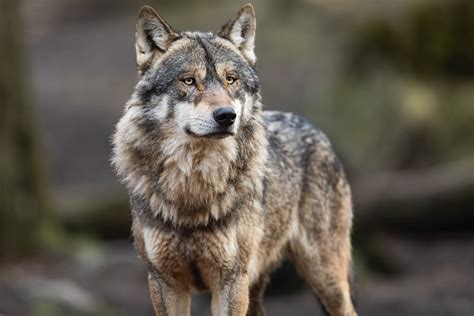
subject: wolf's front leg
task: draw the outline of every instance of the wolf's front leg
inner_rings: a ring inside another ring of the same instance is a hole
[[[247,274],[237,274],[220,285],[219,289],[212,292],[212,316],[245,316],[247,312],[249,303],[249,282]]]
[[[169,285],[158,275],[156,273],[150,272],[148,276],[149,289],[156,316],[190,316],[191,296],[189,291],[179,291],[174,289]]]

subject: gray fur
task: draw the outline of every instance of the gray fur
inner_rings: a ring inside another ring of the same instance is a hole
[[[218,34],[191,32],[176,33],[158,14],[148,7],[138,16],[159,25],[164,38],[174,38],[165,49],[157,48],[144,54],[137,50],[137,60],[141,76],[115,132],[113,161],[119,175],[130,191],[135,246],[150,272],[149,284],[156,315],[185,315],[189,313],[190,290],[211,291],[213,315],[264,315],[262,300],[268,275],[281,261],[284,256],[289,256],[331,315],[356,315],[350,297],[349,273],[351,258],[350,235],[352,219],[352,209],[350,191],[342,167],[325,135],[307,121],[291,113],[263,112],[253,50],[253,38],[255,34],[255,16],[252,6],[246,5],[223,28]],[[232,107],[238,113],[235,123],[217,137],[215,131],[222,129],[212,118],[213,111],[220,106]],[[155,39],[137,31],[137,40],[142,44]],[[143,30],[143,21],[139,21],[136,29]],[[184,85],[184,78],[193,79]]]

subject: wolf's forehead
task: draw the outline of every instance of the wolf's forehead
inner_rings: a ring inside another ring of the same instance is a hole
[[[181,33],[181,36],[191,39],[196,39],[197,37],[205,39],[211,39],[216,36],[211,32],[207,32],[191,31],[186,31]]]
[[[179,63],[182,68],[192,67],[195,68],[206,68],[210,65],[215,66],[219,64],[225,67],[238,67],[245,62],[238,52],[236,48],[231,45],[228,41],[217,36],[212,33],[194,32],[182,32],[182,39],[177,42],[175,47],[171,47],[173,52],[167,55],[168,62],[175,64]]]

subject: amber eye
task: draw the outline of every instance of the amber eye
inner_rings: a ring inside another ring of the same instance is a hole
[[[183,82],[187,85],[193,85],[195,83],[195,79],[193,78],[187,78],[183,79]]]
[[[235,83],[237,79],[235,77],[227,76],[226,79],[227,84],[231,85]]]

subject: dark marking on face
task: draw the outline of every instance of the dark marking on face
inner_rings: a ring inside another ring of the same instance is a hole
[[[216,61],[214,57],[210,52],[209,49],[202,38],[198,35],[197,37],[196,35],[196,40],[204,52],[204,56],[206,68],[206,77],[205,81],[206,83],[217,82],[219,81],[219,76],[216,67]]]
[[[203,98],[203,94],[201,93],[200,93],[195,96],[197,97],[195,97],[193,102],[196,107],[200,102],[201,102]]]
[[[166,118],[168,121],[172,120],[175,116],[175,105],[177,104],[169,104],[167,110]]]

